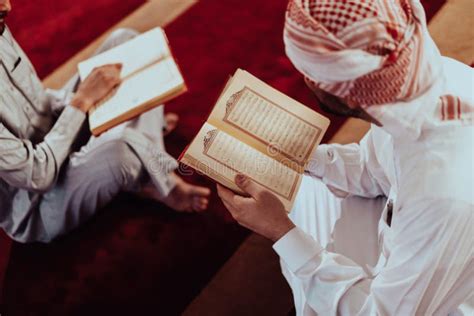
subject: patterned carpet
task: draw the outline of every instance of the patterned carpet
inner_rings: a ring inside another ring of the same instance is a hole
[[[209,281],[222,264],[228,259],[247,235],[247,231],[237,226],[231,219],[214,193],[209,212],[203,216],[191,215],[178,215],[161,205],[123,195],[86,225],[64,238],[49,245],[26,245],[14,244],[4,284],[3,309],[6,315],[98,315],[102,314],[127,315],[178,315]],[[229,0],[225,1],[201,1],[167,28],[169,39],[190,88],[190,92],[169,104],[168,109],[181,115],[180,127],[167,141],[168,150],[176,157],[193,137],[205,119],[229,75],[238,67],[244,68],[286,93],[308,105],[317,107],[302,80],[283,53],[282,30],[286,0]],[[40,76],[44,76],[143,1],[94,0],[80,1],[41,1],[44,5],[37,7],[35,2],[18,0],[14,2],[16,15],[12,15],[11,29],[31,56]],[[334,134],[344,120],[332,117],[333,122],[326,139]],[[426,1],[431,17],[444,1]],[[206,185],[213,185],[201,177],[193,176],[188,180]]]

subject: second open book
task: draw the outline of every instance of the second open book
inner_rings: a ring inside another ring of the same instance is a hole
[[[207,121],[193,141],[180,157],[181,162],[195,169],[236,192],[243,193],[235,184],[234,179],[237,173],[246,175],[265,188],[273,192],[283,203],[286,210],[290,211],[300,184],[304,170],[310,159],[313,152],[321,140],[329,125],[329,120],[300,103],[276,90],[245,71],[239,69],[227,84]]]
[[[116,90],[89,111],[89,123],[91,131],[96,136],[117,125],[133,118],[176,97],[186,91],[186,85],[169,47],[167,38],[163,29],[156,28],[138,36],[131,40],[80,63],[78,67],[81,80],[85,79],[96,67],[114,63],[121,63],[123,67],[121,73],[122,83]]]

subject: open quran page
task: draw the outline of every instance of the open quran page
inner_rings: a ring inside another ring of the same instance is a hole
[[[219,99],[208,120],[213,125],[253,147],[266,155],[270,156],[302,173],[312,153],[321,140],[329,124],[329,120],[289,97],[280,92],[243,70],[238,70]]]
[[[274,193],[283,203],[288,212],[290,211],[300,183],[303,176],[291,168],[270,157],[232,136],[210,124],[205,123],[200,131],[186,151],[180,159],[181,162],[206,175],[225,186],[237,192],[243,193],[235,184],[234,179],[238,173],[244,174],[248,176],[260,185]]]

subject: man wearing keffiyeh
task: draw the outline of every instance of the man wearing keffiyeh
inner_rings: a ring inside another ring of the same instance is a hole
[[[474,174],[473,170],[474,120],[473,69],[451,59],[442,57],[428,33],[423,8],[418,0],[368,0],[364,1],[308,0],[291,0],[287,9],[284,36],[287,55],[315,94],[322,108],[341,115],[358,117],[373,123],[370,130],[359,144],[341,145],[321,145],[314,153],[289,220],[277,198],[244,176],[237,176],[236,181],[251,197],[241,197],[219,186],[219,193],[225,204],[241,224],[275,241],[274,248],[281,258],[282,271],[293,291],[297,315],[457,315],[471,312],[469,305],[473,298],[474,270],[474,221]]]

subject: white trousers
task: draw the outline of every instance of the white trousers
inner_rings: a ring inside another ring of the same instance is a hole
[[[308,176],[304,176],[303,180],[292,211],[290,217],[294,224],[317,240],[329,251],[345,255],[363,267],[372,267],[376,265],[380,254],[378,239],[378,225],[386,200],[385,198],[367,199],[358,197],[338,198],[329,191],[325,184],[318,179]],[[296,314],[305,316],[318,315],[307,306],[302,284],[287,267],[281,259],[281,266],[283,274],[287,280],[293,292]]]

